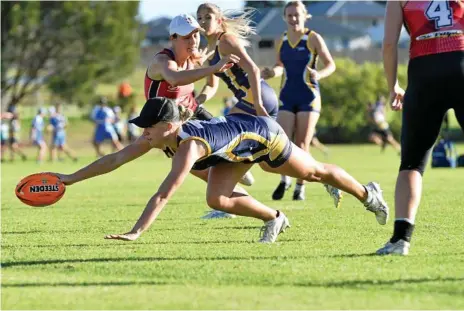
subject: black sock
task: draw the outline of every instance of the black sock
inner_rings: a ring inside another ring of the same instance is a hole
[[[393,236],[390,240],[391,243],[394,243],[400,240],[400,239],[405,241],[410,242],[414,229],[414,225],[404,220],[396,220],[394,224],[394,231]]]

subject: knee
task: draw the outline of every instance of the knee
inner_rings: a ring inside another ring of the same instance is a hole
[[[401,162],[399,172],[404,171],[411,170],[419,172],[420,175],[423,176],[425,169],[425,162],[421,161],[404,161],[402,160]]]
[[[326,179],[329,175],[331,170],[330,167],[333,165],[327,164],[318,163],[318,165],[312,170],[306,174],[305,180],[309,182],[320,182]]]
[[[216,210],[220,210],[222,211],[226,209],[227,209],[226,204],[226,200],[227,198],[221,195],[212,195],[208,194],[206,200],[209,207]]]
[[[425,168],[428,161],[430,155],[430,151],[422,152],[417,152],[415,149],[412,153],[408,148],[402,148],[401,157],[401,162],[399,171],[414,170],[418,172],[422,175],[424,174]]]

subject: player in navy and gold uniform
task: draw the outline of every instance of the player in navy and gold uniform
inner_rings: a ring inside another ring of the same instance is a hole
[[[314,31],[305,28],[305,22],[310,17],[304,4],[300,1],[288,1],[284,8],[284,16],[287,26],[287,30],[278,42],[276,52],[276,65],[272,68],[265,68],[262,72],[263,78],[268,79],[274,77],[282,76],[280,98],[281,104],[279,108],[278,121],[288,135],[294,138],[294,142],[303,149],[309,151],[321,110],[321,98],[319,88],[319,80],[332,74],[335,70],[335,64],[327,47],[322,37]],[[286,190],[291,187],[291,179],[287,176],[281,176],[281,181],[272,195],[273,200],[281,200]],[[305,200],[304,180],[297,180],[292,200]],[[324,67],[317,71],[316,65],[320,57]]]
[[[234,187],[244,173],[249,170],[254,163],[258,163],[269,172],[284,174],[297,178],[303,178],[308,181],[325,182],[348,192],[364,203],[368,210],[376,214],[377,221],[384,225],[388,216],[388,208],[377,185],[373,187],[373,183],[363,186],[343,170],[333,165],[318,163],[310,155],[291,143],[281,127],[273,119],[266,117],[258,117],[247,114],[232,114],[225,117],[214,118],[208,121],[189,121],[190,111],[166,98],[154,98],[147,101],[138,117],[129,121],[144,129],[144,137],[149,141],[152,148],[164,149],[168,145],[175,153],[171,170],[155,195],[151,198],[138,222],[130,232],[124,234],[108,235],[107,239],[135,240],[150,226],[172,195],[182,183],[192,168],[210,168],[207,191],[207,201],[209,206],[215,209],[234,214],[256,218],[266,221],[260,242],[273,243],[279,234],[289,226],[288,220],[283,213],[272,209],[257,201],[248,194],[235,191]]]
[[[147,99],[156,96],[172,99],[179,105],[193,111],[195,118],[206,120],[212,118],[211,114],[198,105],[193,94],[193,83],[209,75],[226,70],[240,59],[234,55],[227,55],[216,64],[205,68],[193,69],[193,63],[198,61],[202,55],[199,50],[200,34],[201,28],[194,18],[187,14],[182,14],[173,18],[169,27],[170,38],[172,47],[164,50],[155,55],[146,72],[145,79],[145,95]],[[107,155],[73,174],[60,176],[65,184],[71,184],[109,172],[147,153],[151,148],[145,137],[141,137],[118,152]],[[200,171],[196,170],[191,173],[205,182],[208,178],[208,170]],[[242,184],[251,185],[245,175]],[[164,148],[167,154],[172,153],[168,148]]]
[[[266,117],[255,117],[243,114],[232,114],[226,117],[218,117],[208,122],[200,121],[190,121],[183,126],[178,134],[178,143],[179,145],[186,141],[193,139],[197,139],[205,144],[207,148],[207,154],[200,160],[194,164],[193,168],[202,170],[222,162],[241,163],[258,163],[264,161],[272,167],[277,167],[284,163],[288,158],[291,152],[291,145],[282,129],[277,123]]]
[[[444,115],[450,109],[454,109],[456,118],[464,130],[464,102],[462,94],[464,83],[464,1],[389,1],[387,5],[384,43],[384,64],[393,110],[402,110],[401,157],[400,171],[397,179],[395,196],[396,208],[396,219],[392,238],[379,250],[377,254],[408,254],[417,211],[420,202],[422,189],[422,176],[431,150],[439,134]],[[403,23],[411,36],[410,51],[410,60],[408,66],[408,85],[405,93],[399,85],[397,78],[397,44]]]
[[[292,43],[287,32],[283,34],[277,48],[281,64],[284,68],[281,85],[280,99],[281,103],[279,111],[287,111],[296,114],[299,112],[309,112],[313,111],[319,113],[321,109],[321,105],[319,87],[319,81],[310,75],[311,71],[308,69],[316,70],[316,65],[319,54],[310,46],[310,38],[315,35],[315,32],[308,29],[305,29],[303,34],[296,43]]]
[[[216,73],[215,76],[219,77],[227,86],[232,92],[235,97],[238,101],[234,107],[253,115],[258,115],[253,104],[253,96],[247,73],[238,65],[234,65],[229,69],[221,73]],[[262,98],[263,106],[266,111],[272,118],[277,119],[278,103],[276,95],[274,91],[264,80],[260,80],[261,98]],[[222,36],[226,33],[222,33],[218,38],[217,45],[211,61],[210,59],[208,64],[213,65],[220,61],[221,57],[221,54],[219,50],[219,43]]]
[[[208,48],[209,64],[213,65],[219,62],[225,57],[230,54],[236,55],[241,59],[238,63],[223,72],[208,76],[207,83],[197,98],[202,103],[211,98],[216,92],[220,78],[226,84],[238,101],[231,110],[231,113],[237,112],[263,116],[270,116],[275,119],[278,111],[278,100],[274,91],[265,81],[261,79],[259,69],[247,53],[245,47],[250,45],[246,37],[254,33],[253,28],[249,26],[251,12],[246,12],[239,16],[232,18],[226,17],[219,7],[211,3],[204,3],[199,6],[197,10],[197,19],[204,30],[204,34],[208,41]]]

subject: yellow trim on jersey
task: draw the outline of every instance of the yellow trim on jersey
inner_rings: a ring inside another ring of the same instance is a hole
[[[283,44],[283,39],[286,33],[285,31],[283,34],[282,32],[282,34],[279,41],[278,42],[276,49],[276,52],[279,53],[280,53],[281,48]]]
[[[260,157],[265,155],[269,155],[270,160],[273,161],[279,156],[281,155],[287,145],[288,139],[285,135],[278,135],[270,132],[271,137],[271,141],[256,133],[250,132],[244,132],[239,135],[232,141],[228,144],[225,152],[229,159],[235,162],[241,162],[245,160],[254,161]],[[244,140],[253,140],[258,142],[265,146],[266,148],[251,155],[246,157],[241,157],[233,154],[233,150]]]
[[[198,161],[202,160],[210,156],[212,152],[212,149],[209,143],[203,138],[195,136],[190,136],[184,139],[182,139],[179,143],[179,147],[182,143],[187,142],[192,140],[196,140],[202,142],[205,146],[207,150],[207,154],[196,161]]]
[[[241,90],[245,93],[245,96],[241,98],[251,104],[252,102],[253,104],[253,97],[250,90],[243,86],[237,83],[239,82],[236,81],[236,77],[231,71],[231,69],[227,69],[224,73],[231,81],[233,85],[236,89]]]
[[[232,83],[237,90],[242,90],[245,94],[245,96],[241,98],[251,104],[254,102],[253,97],[250,90],[243,86],[239,85],[237,81],[236,82],[236,77],[232,72],[230,68],[223,72],[228,77],[229,77]],[[220,51],[220,45],[218,40],[218,47],[217,45],[219,59],[223,59]],[[238,64],[235,65],[238,66]]]
[[[314,90],[313,93],[315,97],[311,102],[309,106],[313,108],[313,110],[320,112],[321,110],[321,99],[320,94],[316,91],[318,90]]]
[[[262,156],[270,153],[269,147],[270,143],[267,139],[258,134],[251,132],[244,132],[239,135],[227,145],[227,150],[226,148],[225,153],[229,159],[235,162],[242,162],[245,160],[253,161]],[[258,142],[262,144],[266,147],[265,149],[246,157],[241,157],[233,154],[233,150],[244,140],[253,140]]]
[[[273,161],[279,157],[283,152],[288,142],[288,137],[285,135],[281,134],[277,134],[271,133],[272,142],[270,148],[269,157],[271,161]]]
[[[291,42],[289,37],[287,33],[287,41],[292,49],[294,49],[300,42],[303,37],[304,36],[307,34],[308,29],[306,27],[303,34],[303,35],[301,35],[295,44],[291,44],[293,43]]]
[[[316,64],[318,56],[317,53],[314,49],[310,47],[310,40],[311,36],[315,34],[314,31],[309,31],[307,40],[306,45],[311,54],[310,60],[308,61],[307,66],[308,66],[312,69],[316,69]],[[310,81],[310,75],[309,71],[305,68],[305,74],[304,76],[305,82],[310,88],[315,95],[319,92],[315,89],[315,85]]]

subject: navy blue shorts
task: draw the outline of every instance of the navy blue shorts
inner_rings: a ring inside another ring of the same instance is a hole
[[[277,96],[272,87],[270,87],[263,79],[261,82],[261,94],[263,102],[264,107],[266,111],[273,119],[277,118],[279,107],[279,102]],[[257,116],[256,111],[253,104],[246,101],[242,99],[239,99],[239,102],[234,106],[248,113]]]
[[[317,88],[310,90],[306,90],[298,92],[287,89],[283,89],[281,92],[280,97],[281,104],[280,105],[279,110],[283,111],[287,111],[291,112],[295,114],[299,112],[316,112],[320,113],[321,109],[321,99],[319,91]]]

